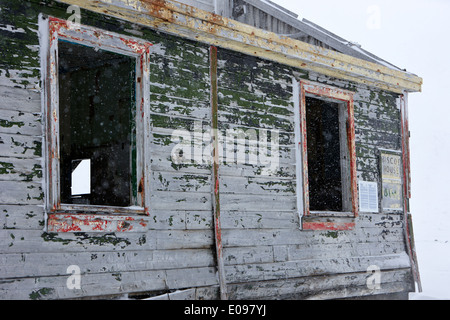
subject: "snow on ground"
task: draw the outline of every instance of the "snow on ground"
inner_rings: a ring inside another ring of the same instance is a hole
[[[442,212],[438,213],[433,213],[428,216],[423,213],[413,215],[415,240],[423,291],[422,293],[414,293],[410,295],[410,299],[417,300],[417,299],[424,300],[450,300],[450,212]]]
[[[415,239],[423,290],[422,295],[412,295],[412,298],[419,297],[450,300],[450,210],[447,202],[450,198],[449,186],[450,172],[447,168],[447,163],[450,156],[450,127],[447,123],[449,117],[443,112],[445,108],[437,109],[433,112],[421,112],[419,107],[411,111],[411,127],[412,137],[411,141],[412,187],[411,212],[413,217]],[[425,95],[419,99],[418,105],[427,106],[429,102]],[[424,86],[426,92],[430,87]],[[433,82],[431,74],[429,78]],[[435,123],[438,118],[439,123]]]

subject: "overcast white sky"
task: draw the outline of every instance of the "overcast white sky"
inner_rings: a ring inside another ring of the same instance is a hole
[[[424,79],[423,92],[410,94],[410,116],[413,180],[412,212],[418,215],[430,215],[429,210],[442,212],[450,199],[450,175],[446,165],[450,161],[449,142],[450,133],[448,99],[446,95],[450,88],[450,69],[448,61],[450,22],[450,0],[339,0],[317,0],[313,1],[291,0],[272,0],[278,4],[298,14],[300,19],[305,18],[348,40],[361,44],[363,48],[396,65],[420,76]]]

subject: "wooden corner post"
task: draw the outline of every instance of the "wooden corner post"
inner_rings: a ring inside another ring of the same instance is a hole
[[[224,266],[223,256],[222,235],[220,216],[219,178],[219,145],[218,122],[218,83],[217,70],[218,66],[217,47],[211,45],[210,50],[210,65],[211,87],[211,128],[212,150],[212,156],[213,160],[212,167],[212,184],[214,224],[215,240],[216,253],[220,293],[221,300],[227,300],[228,296]]]

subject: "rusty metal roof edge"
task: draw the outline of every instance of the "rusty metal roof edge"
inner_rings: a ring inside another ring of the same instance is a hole
[[[370,62],[330,50],[325,49],[254,27],[172,0],[99,0],[95,1],[83,0],[56,0],[71,5],[77,5],[84,9],[104,14],[139,24],[158,30],[229,49],[282,63],[288,65],[338,78],[345,79],[399,93],[404,91],[413,92],[420,92],[423,79],[413,74],[393,69],[380,64]]]

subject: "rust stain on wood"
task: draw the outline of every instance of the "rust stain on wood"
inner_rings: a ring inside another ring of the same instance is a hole
[[[217,47],[211,45],[210,50],[210,66],[211,88],[211,125],[212,133],[211,131],[213,150],[212,149],[213,165],[213,204],[215,239],[216,250],[219,278],[220,294],[222,300],[227,300],[228,296],[224,266],[221,222],[220,215],[220,204],[219,181],[219,148],[218,125],[218,66]]]
[[[86,214],[50,214],[48,221],[48,232],[116,232],[120,233],[127,232],[146,232],[149,223],[144,219],[127,216],[101,215]]]
[[[318,47],[264,30],[258,29],[242,23],[218,16],[212,13],[173,1],[145,0],[131,2],[118,0],[113,4],[109,1],[97,1],[95,4],[86,0],[64,0],[63,2],[76,5],[97,12],[106,13],[115,17],[142,24],[178,35],[213,45],[217,45],[240,52],[265,58],[291,66],[300,67],[305,63],[309,70],[314,71],[334,77],[369,84],[399,93],[405,89],[411,91],[421,91],[422,79],[412,74],[392,69],[336,52]],[[149,16],[144,18],[143,14]]]

